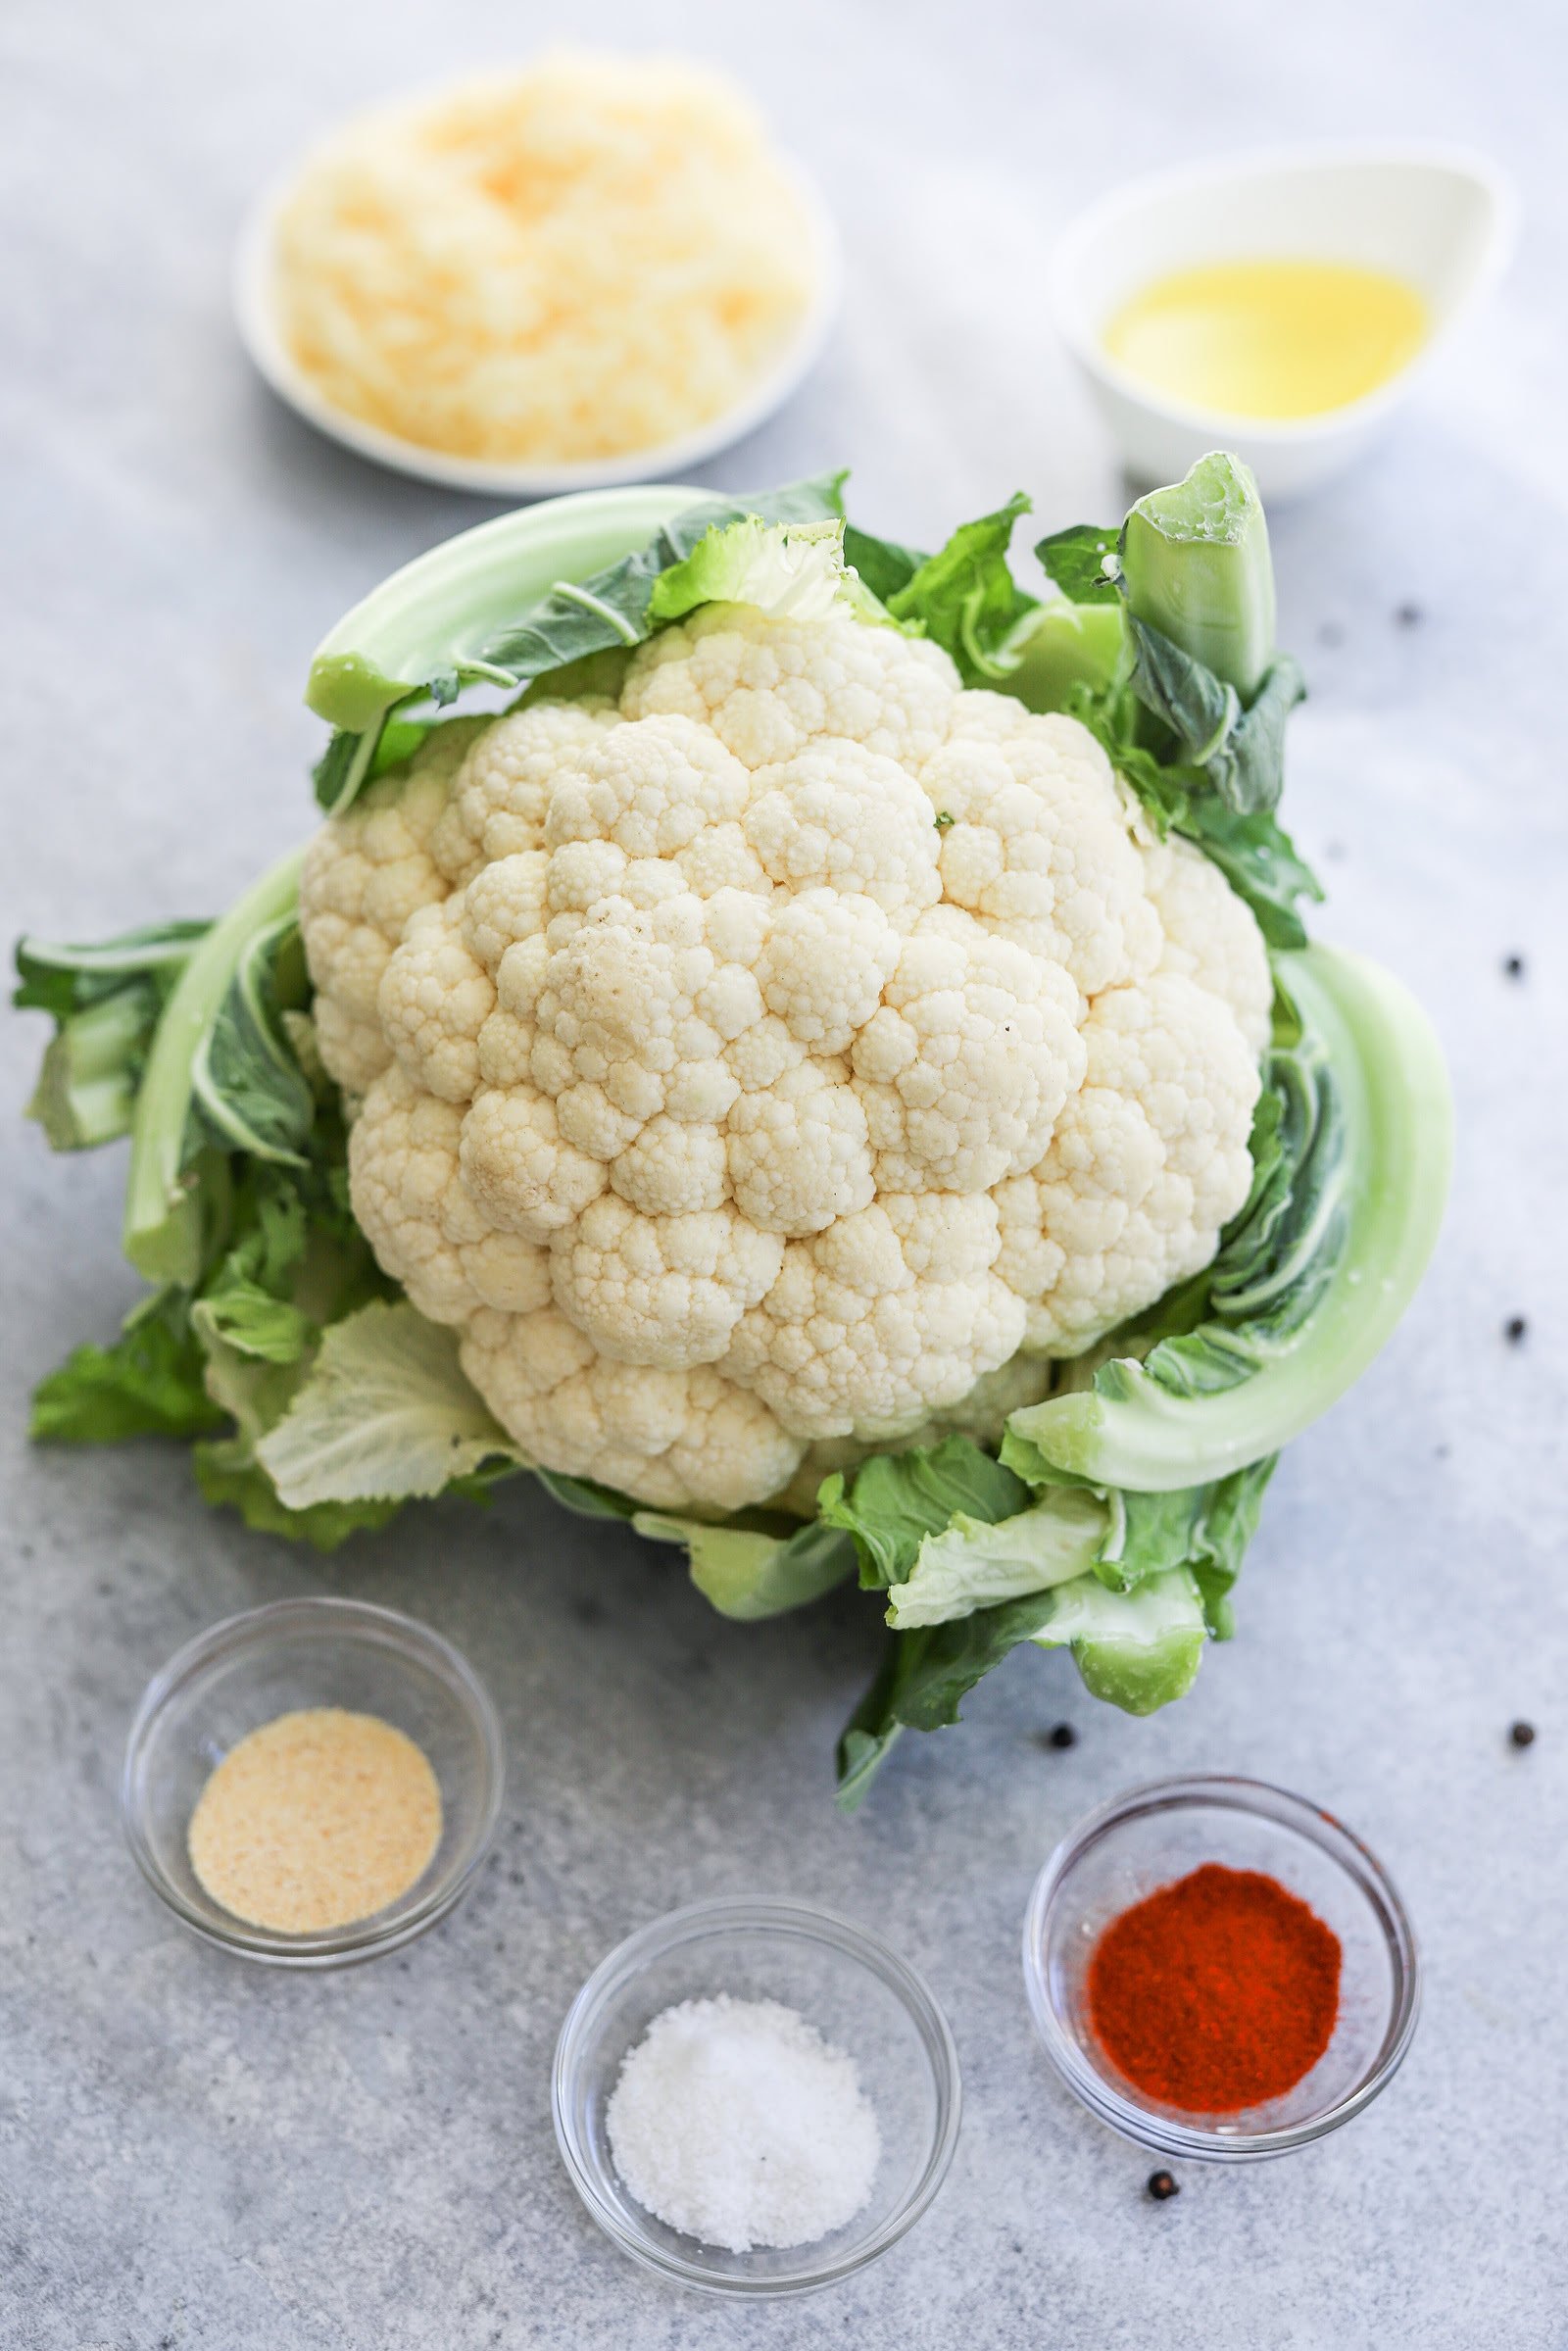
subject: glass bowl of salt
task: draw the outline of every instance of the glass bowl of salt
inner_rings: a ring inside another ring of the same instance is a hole
[[[926,2211],[946,2177],[958,2136],[961,2097],[956,2051],[945,2016],[919,1975],[877,1937],[833,1914],[788,1900],[719,1898],[675,1911],[635,1934],[603,1960],[575,1998],[558,2041],[551,2093],[558,2140],[569,2175],[597,2223],[625,2253],[673,2281],[710,2292],[780,2298],[844,2280],[889,2250]]]

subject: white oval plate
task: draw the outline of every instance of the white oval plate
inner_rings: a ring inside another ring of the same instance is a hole
[[[508,464],[450,455],[404,439],[348,415],[326,399],[291,357],[279,331],[270,294],[276,222],[302,167],[296,166],[268,187],[247,214],[238,239],[232,276],[233,313],[246,353],[271,390],[317,429],[362,456],[408,475],[478,495],[535,498],[676,476],[740,440],[777,411],[799,386],[818,359],[836,315],[841,294],[842,263],[838,234],[820,189],[792,159],[787,165],[813,229],[816,251],[816,290],[793,339],[772,367],[740,403],[692,431],[656,447],[584,462]]]

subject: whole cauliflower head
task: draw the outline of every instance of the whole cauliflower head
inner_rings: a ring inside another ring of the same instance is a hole
[[[659,1507],[723,1512],[800,1490],[816,1464],[950,1425],[985,1434],[1018,1396],[1043,1393],[1052,1357],[1075,1354],[1207,1262],[1250,1182],[1248,1143],[1273,989],[1257,925],[1215,867],[1181,840],[1154,842],[1086,729],[961,684],[940,649],[847,615],[792,620],[715,604],[639,649],[617,697],[534,703],[493,722],[451,724],[318,836],[306,862],[301,910],[323,1061],[357,1106],[349,1150],[354,1209],[381,1263],[424,1314],[459,1329],[466,1371],[523,1451],[546,1467],[598,1480]]]

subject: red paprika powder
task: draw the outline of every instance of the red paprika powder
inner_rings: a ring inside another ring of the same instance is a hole
[[[1144,2095],[1191,2113],[1233,2113],[1278,2096],[1299,2082],[1327,2049],[1337,2021],[1342,1953],[1339,1939],[1308,1906],[1268,1875],[1208,1863],[1126,1909],[1103,1930],[1091,1956],[1088,1974],[1089,2014],[1095,2035],[1115,2068]]]

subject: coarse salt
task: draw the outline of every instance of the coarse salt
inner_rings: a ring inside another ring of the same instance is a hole
[[[879,2127],[852,2057],[830,2043],[798,2013],[773,2000],[747,2001],[723,1994],[680,2003],[658,2015],[623,2063],[606,2117],[610,2148],[624,2185],[639,2205],[683,2234],[736,2253],[808,2244],[843,2227],[867,2203],[881,2154]]]

